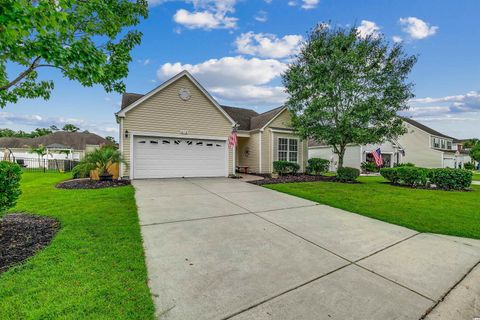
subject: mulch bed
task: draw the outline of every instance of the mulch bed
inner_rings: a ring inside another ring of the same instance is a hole
[[[291,183],[298,182],[314,182],[318,181],[331,182],[335,182],[337,177],[332,177],[315,175],[311,175],[299,174],[300,175],[295,175],[279,176],[278,178],[274,178],[266,177],[265,179],[261,180],[254,181],[250,181],[250,183],[258,185],[273,184]]]
[[[101,181],[93,180],[86,178],[88,179],[75,179],[62,182],[56,185],[57,188],[64,189],[97,189],[115,187],[121,187],[126,186],[131,184],[129,180],[123,180]]]
[[[58,230],[60,226],[58,221],[48,217],[23,214],[9,214],[0,219],[0,273],[4,272],[10,267],[27,259],[48,245]]]

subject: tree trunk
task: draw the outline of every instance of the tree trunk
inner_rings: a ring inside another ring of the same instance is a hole
[[[345,146],[341,146],[339,151],[338,154],[339,161],[338,162],[338,167],[337,169],[343,168],[344,159],[345,151],[346,151],[346,147]]]

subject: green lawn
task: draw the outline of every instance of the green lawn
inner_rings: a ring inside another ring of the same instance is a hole
[[[480,181],[480,172],[476,173],[474,173],[473,178],[473,180],[478,181]]]
[[[59,190],[54,188],[55,183],[69,178],[69,175],[56,173],[24,173],[22,181],[23,194],[13,212],[25,212],[45,215],[56,218],[61,222],[61,228],[50,245],[26,262],[0,275],[0,319],[153,319],[154,309],[147,283],[146,270],[138,220],[132,187],[127,187],[98,190]]]
[[[480,193],[480,186],[472,186],[474,191],[468,192],[454,192],[413,189],[389,185],[380,177],[360,177],[361,184],[348,184],[325,182],[297,183],[266,185],[267,188],[283,192],[373,218],[414,229],[423,232],[429,232],[460,236],[480,239],[480,211],[479,207]]]

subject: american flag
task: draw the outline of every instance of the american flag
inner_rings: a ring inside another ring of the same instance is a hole
[[[383,164],[383,160],[381,154],[381,150],[379,147],[378,149],[374,151],[371,153],[373,156],[375,160],[377,167],[381,167]]]
[[[235,147],[237,145],[238,141],[237,133],[237,129],[235,126],[232,130],[232,132],[229,137],[228,142],[228,147],[231,149]]]

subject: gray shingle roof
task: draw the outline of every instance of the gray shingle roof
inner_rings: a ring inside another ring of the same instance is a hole
[[[121,108],[122,109],[126,108],[128,106],[139,99],[144,96],[143,94],[131,93],[124,93],[122,97]]]
[[[0,138],[0,148],[25,148],[36,147],[43,144],[45,146],[58,144],[59,145],[67,146],[76,150],[85,150],[86,145],[91,145],[112,144],[109,141],[93,133],[71,132],[60,131],[47,135],[34,138],[16,138],[6,137]]]
[[[259,129],[263,127],[276,116],[285,108],[283,106],[271,110],[261,114],[252,118],[251,117],[250,124],[251,130]]]
[[[250,130],[251,123],[251,119],[254,117],[258,116],[259,114],[253,110],[249,109],[234,107],[229,106],[221,106],[225,111],[239,126],[238,130]]]

